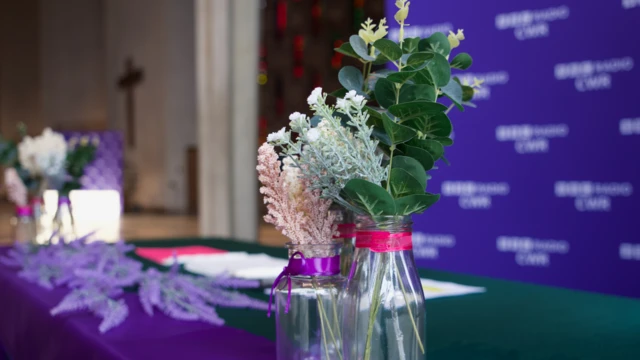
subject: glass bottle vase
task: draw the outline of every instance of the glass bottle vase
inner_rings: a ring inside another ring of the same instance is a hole
[[[51,243],[56,243],[60,241],[66,242],[70,242],[76,239],[75,225],[72,213],[71,204],[69,198],[65,196],[60,196],[58,199],[58,206],[53,219],[53,234],[51,238]]]
[[[355,225],[353,215],[353,213],[336,204],[333,204],[329,212],[335,215],[335,222],[337,226],[338,235],[334,237],[336,242],[341,242],[342,246],[340,255],[341,269],[341,274],[344,276],[348,276],[352,265],[355,248]]]
[[[341,334],[341,307],[339,301],[346,279],[340,275],[340,244],[306,245],[298,245],[287,243],[290,257],[289,263],[275,283],[276,335],[277,360],[342,359]]]
[[[410,217],[390,216],[373,218],[360,216],[356,220],[356,247],[353,267],[344,293],[343,336],[345,359],[358,360],[424,359],[426,355],[426,316],[423,291],[413,256],[411,239],[412,225]]]
[[[11,220],[13,228],[12,240],[18,243],[34,243],[36,239],[36,225],[33,218],[33,211],[31,207],[27,205],[28,206],[20,206],[16,207],[16,216]]]

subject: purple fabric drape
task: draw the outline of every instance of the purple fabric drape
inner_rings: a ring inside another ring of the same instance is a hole
[[[108,360],[119,359],[221,359],[275,359],[275,344],[269,340],[238,329],[225,326],[217,327],[206,323],[173,320],[158,312],[152,318],[145,314],[135,293],[127,293],[123,296],[131,312],[123,324],[103,334],[98,333],[99,319],[88,313],[81,312],[53,317],[49,314],[49,310],[56,305],[70,290],[63,288],[47,290],[17,277],[16,270],[0,265],[0,343],[10,357],[16,360],[27,359],[31,360],[44,359],[50,360],[65,359]],[[7,249],[0,249],[0,255],[4,255]]]

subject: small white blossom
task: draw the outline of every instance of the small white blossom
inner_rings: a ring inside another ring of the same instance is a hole
[[[277,132],[272,133],[267,136],[267,142],[272,143],[276,143],[281,141],[284,140],[285,136],[285,127],[284,127]]]
[[[344,99],[347,100],[354,98],[357,94],[358,93],[354,90],[349,91],[345,96]]]
[[[338,98],[336,104],[336,108],[343,111],[347,112],[350,106],[349,101],[345,99],[342,99]]]
[[[316,141],[320,138],[320,134],[321,135],[319,130],[315,128],[311,128],[307,133],[307,140],[311,143],[315,142]]]
[[[18,146],[18,155],[21,166],[34,176],[54,177],[63,173],[67,152],[67,144],[62,134],[54,132],[49,128],[46,128],[41,135],[34,138],[27,136],[23,140]]]
[[[295,132],[301,132],[303,128],[308,128],[307,118],[305,114],[302,114],[298,112],[294,112],[289,116],[290,122],[289,124],[291,129]]]
[[[322,88],[318,87],[316,87],[307,99],[307,101],[310,106],[315,105],[317,105],[319,100],[322,96]]]
[[[364,104],[366,101],[364,96],[360,95],[357,95],[353,97],[353,100],[352,100],[356,107],[361,108]]]
[[[291,114],[290,113],[289,120],[294,121],[300,118],[301,114],[303,116],[305,115],[303,115],[299,112],[295,112]]]

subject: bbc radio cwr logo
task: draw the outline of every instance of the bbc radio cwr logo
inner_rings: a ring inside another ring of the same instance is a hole
[[[567,254],[570,249],[569,242],[564,240],[546,239],[538,239],[530,237],[508,236],[499,236],[496,241],[496,247],[499,252],[508,252],[515,253],[515,261],[519,266],[538,267],[549,267],[551,263],[550,254]]]
[[[548,37],[550,34],[550,28],[549,23],[555,21],[569,19],[570,11],[569,6],[560,6],[535,10],[525,10],[507,13],[498,14],[495,18],[495,27],[499,30],[514,29],[515,38],[521,41],[538,38]]]
[[[507,84],[509,81],[509,73],[505,71],[493,71],[495,72],[477,73],[466,73],[456,74],[463,84],[470,84],[474,82],[474,78],[483,81],[482,86],[476,89],[473,98],[474,101],[485,100],[489,100],[491,97],[491,91],[494,86]]]
[[[640,7],[640,0],[622,0],[622,5],[623,9],[630,9],[638,7]]]
[[[619,247],[619,255],[622,260],[631,260],[640,261],[640,243],[621,243]]]
[[[640,117],[636,118],[625,118],[620,120],[619,125],[619,130],[621,135],[625,136],[636,135],[640,135]]]
[[[554,138],[563,138],[568,136],[569,132],[569,128],[567,124],[552,124],[540,125],[521,124],[517,125],[501,125],[496,127],[496,140],[503,142],[513,141],[515,150],[518,154],[539,153],[545,153],[549,152],[549,139]]]
[[[463,181],[443,181],[441,187],[441,195],[448,197],[458,197],[458,203],[461,209],[478,210],[485,210],[492,208],[492,197],[497,196],[505,196],[509,194],[510,190],[509,184],[505,182],[485,182]]]
[[[555,64],[554,75],[557,80],[574,79],[574,86],[578,92],[582,92],[602,90],[608,90],[612,88],[612,74],[614,73],[631,71],[634,67],[634,59],[631,57],[624,57],[620,58],[614,58],[602,60],[589,60]]]
[[[612,197],[630,197],[633,193],[633,187],[631,183],[627,182],[617,183],[615,182],[603,183],[587,181],[557,181],[554,186],[555,196],[560,198],[565,197],[573,197],[576,210],[583,212],[610,212],[612,209]]]
[[[451,248],[455,247],[456,239],[454,235],[448,234],[435,234],[419,232],[414,232],[412,237],[413,245],[413,253],[416,258],[421,259],[439,259],[441,248]]]
[[[440,32],[446,34],[450,31],[454,30],[453,24],[449,22],[441,23],[423,25],[412,25],[404,28],[404,38],[408,38],[417,37],[423,38],[428,37],[437,32]],[[399,28],[393,28],[389,30],[389,37],[391,40],[398,41],[399,37]]]

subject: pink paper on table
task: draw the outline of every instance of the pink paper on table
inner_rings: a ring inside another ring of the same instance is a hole
[[[158,263],[163,263],[167,259],[172,257],[175,250],[177,256],[186,255],[213,254],[220,254],[225,253],[228,251],[219,249],[202,246],[185,246],[183,247],[161,248],[148,248],[144,247],[138,248],[135,251],[137,255],[148,259]]]

